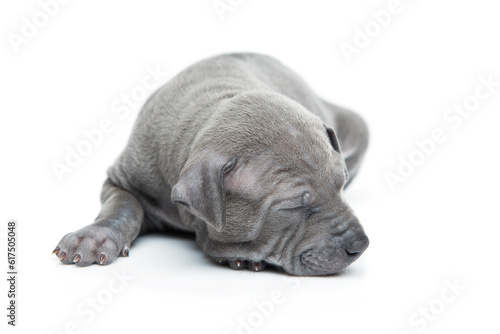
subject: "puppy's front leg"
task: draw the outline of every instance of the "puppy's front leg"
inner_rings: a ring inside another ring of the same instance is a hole
[[[67,264],[74,263],[80,266],[87,266],[95,263],[108,264],[114,261],[118,255],[128,256],[130,244],[139,234],[144,216],[143,208],[136,197],[129,192],[115,185],[109,179],[104,183],[101,195],[102,207],[100,213],[93,224],[87,226],[75,232],[70,233],[64,236],[59,243],[53,253],[57,255],[62,262]]]

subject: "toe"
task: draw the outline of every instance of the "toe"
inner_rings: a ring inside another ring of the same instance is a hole
[[[76,254],[75,257],[74,257],[72,262],[76,264],[79,264],[77,263],[81,260],[81,256],[78,254]]]
[[[129,247],[127,246],[125,246],[120,255],[123,257],[129,257]]]
[[[94,263],[96,258],[96,253],[95,251],[98,245],[96,241],[93,238],[85,237],[80,243],[74,253],[72,260],[77,259],[79,261],[72,261],[78,266],[88,266]]]
[[[67,264],[72,264],[75,255],[75,251],[81,239],[72,233],[69,233],[63,237],[56,248],[53,252],[59,259],[62,263]]]
[[[70,263],[67,260],[68,257],[67,256],[66,251],[65,253],[64,251],[60,253],[59,257],[60,261],[62,261],[64,263]]]
[[[60,247],[58,246],[53,250],[52,254],[55,254],[57,257],[60,250]]]
[[[108,238],[104,242],[99,248],[96,253],[98,256],[97,262],[102,265],[106,265],[114,261],[118,256],[120,252],[115,242]]]
[[[250,262],[248,266],[249,269],[255,271],[261,271],[265,269],[266,265],[266,263],[264,262],[259,261],[255,262]]]
[[[236,270],[240,270],[245,268],[247,265],[247,261],[238,259],[234,260],[230,260],[228,261],[231,268]]]

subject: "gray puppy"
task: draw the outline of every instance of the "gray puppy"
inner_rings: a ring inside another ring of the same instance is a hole
[[[317,97],[296,74],[271,57],[248,53],[222,55],[196,63],[179,74],[153,94],[142,108],[127,146],[110,169],[101,194],[102,208],[94,223],[63,237],[54,252],[63,263],[84,266],[95,263],[109,264],[119,256],[128,256],[131,243],[141,234],[173,228],[195,233],[197,242],[206,254],[220,263],[228,263],[234,269],[262,270],[266,264],[274,265],[293,275],[328,275],[341,271],[358,258],[368,246],[368,239],[353,211],[344,200],[343,191],[356,174],[368,144],[368,132],[365,122],[355,113],[335,106]]]

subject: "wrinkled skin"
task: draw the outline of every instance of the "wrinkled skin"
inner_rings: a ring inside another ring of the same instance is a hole
[[[327,275],[339,272],[356,260],[368,246],[368,239],[353,211],[343,198],[343,190],[356,174],[367,147],[368,133],[364,121],[352,112],[332,105],[318,98],[295,74],[272,58],[253,54],[234,54],[214,57],[191,66],[161,88],[147,101],[140,114],[126,149],[109,170],[101,197],[103,205],[95,223],[63,237],[54,251],[63,263],[73,263],[82,266],[94,263],[109,264],[118,256],[128,256],[131,242],[139,235],[147,232],[164,231],[167,226],[195,233],[197,242],[209,257],[234,269],[263,270],[269,263],[293,275]]]

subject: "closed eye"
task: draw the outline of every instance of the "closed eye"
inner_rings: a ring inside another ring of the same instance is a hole
[[[303,206],[296,206],[298,207],[288,208],[284,208],[278,209],[281,211],[290,211],[302,209],[307,209],[307,207]]]
[[[305,206],[296,206],[298,207],[290,208],[284,208],[279,210],[285,211],[289,211],[302,210],[304,211],[306,215],[306,219],[307,219],[319,210],[315,207]]]
[[[306,217],[308,218],[317,211],[317,207],[312,207],[313,199],[309,192],[304,192],[300,199],[295,199],[288,202],[289,207],[284,207],[278,210],[284,211],[301,210],[302,210],[306,213]]]

